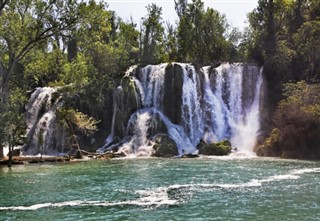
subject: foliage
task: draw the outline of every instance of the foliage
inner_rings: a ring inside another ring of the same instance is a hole
[[[97,125],[98,121],[97,121],[93,118],[83,113],[73,109],[70,109],[62,108],[57,111],[57,114],[58,118],[63,126],[64,123],[68,124],[65,126],[69,126],[71,125],[76,126],[74,127],[87,135],[94,133],[97,129]]]
[[[157,6],[156,4],[152,4],[147,6],[148,13],[147,17],[142,18],[142,22],[141,39],[141,64],[148,64],[159,63],[164,60],[165,53],[164,34],[164,28],[162,24],[162,8]]]
[[[225,37],[227,26],[226,18],[217,11],[211,8],[204,10],[204,3],[199,0],[193,0],[192,3],[188,4],[186,8],[181,16],[177,30],[178,45],[179,49],[178,53],[180,61],[189,62],[210,63],[216,60],[228,58],[228,52],[230,49],[230,45]]]
[[[264,147],[269,146],[269,151],[268,155],[280,154],[284,157],[303,158],[320,158],[320,153],[319,144],[320,140],[319,136],[320,132],[320,84],[308,84],[303,81],[296,83],[286,83],[284,89],[284,93],[285,98],[280,102],[274,117],[274,123],[278,130],[277,140],[273,142],[274,132],[266,141]]]
[[[15,146],[23,144],[25,141],[24,137],[26,125],[22,112],[26,98],[24,92],[19,89],[15,89],[9,96],[7,104],[5,105],[2,104],[0,114],[0,120],[1,124],[0,129],[0,147],[2,150],[3,146],[9,146],[9,166],[11,166],[12,156],[12,151]]]

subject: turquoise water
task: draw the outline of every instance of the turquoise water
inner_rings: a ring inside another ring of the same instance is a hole
[[[11,170],[6,167],[0,167],[0,220],[320,220],[320,162],[271,159],[261,158],[239,158],[221,157],[219,158],[182,159],[120,159],[105,161],[94,161],[59,164],[30,165],[14,166]]]

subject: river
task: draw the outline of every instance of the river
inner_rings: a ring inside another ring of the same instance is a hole
[[[0,220],[319,220],[320,204],[320,162],[251,157],[227,157],[184,159],[133,158],[54,164],[32,165],[19,165],[12,168],[0,167]]]

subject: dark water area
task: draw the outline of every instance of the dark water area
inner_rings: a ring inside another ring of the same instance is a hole
[[[15,166],[11,169],[0,167],[0,220],[319,220],[320,202],[320,162],[273,159],[250,157],[223,157],[188,159],[168,159],[146,158],[119,159],[104,161],[94,161],[71,163]]]

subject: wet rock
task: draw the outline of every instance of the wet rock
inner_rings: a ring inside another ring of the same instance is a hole
[[[172,123],[176,124],[180,124],[181,122],[181,106],[182,102],[183,86],[183,75],[184,77],[183,69],[180,65],[176,64],[169,64],[166,68],[165,73],[164,88],[163,109],[163,113],[170,119]]]
[[[155,151],[153,155],[153,156],[160,157],[171,157],[175,156],[179,154],[178,151],[176,144],[169,136],[164,134],[159,134],[161,135],[156,135],[153,139],[153,140],[155,143],[153,147],[154,151]]]
[[[232,149],[230,141],[226,140],[225,140],[216,143],[206,144],[203,142],[198,144],[197,148],[199,149],[199,154],[208,155],[222,156],[230,154]]]
[[[197,154],[185,154],[180,157],[182,158],[197,158],[200,156]]]

